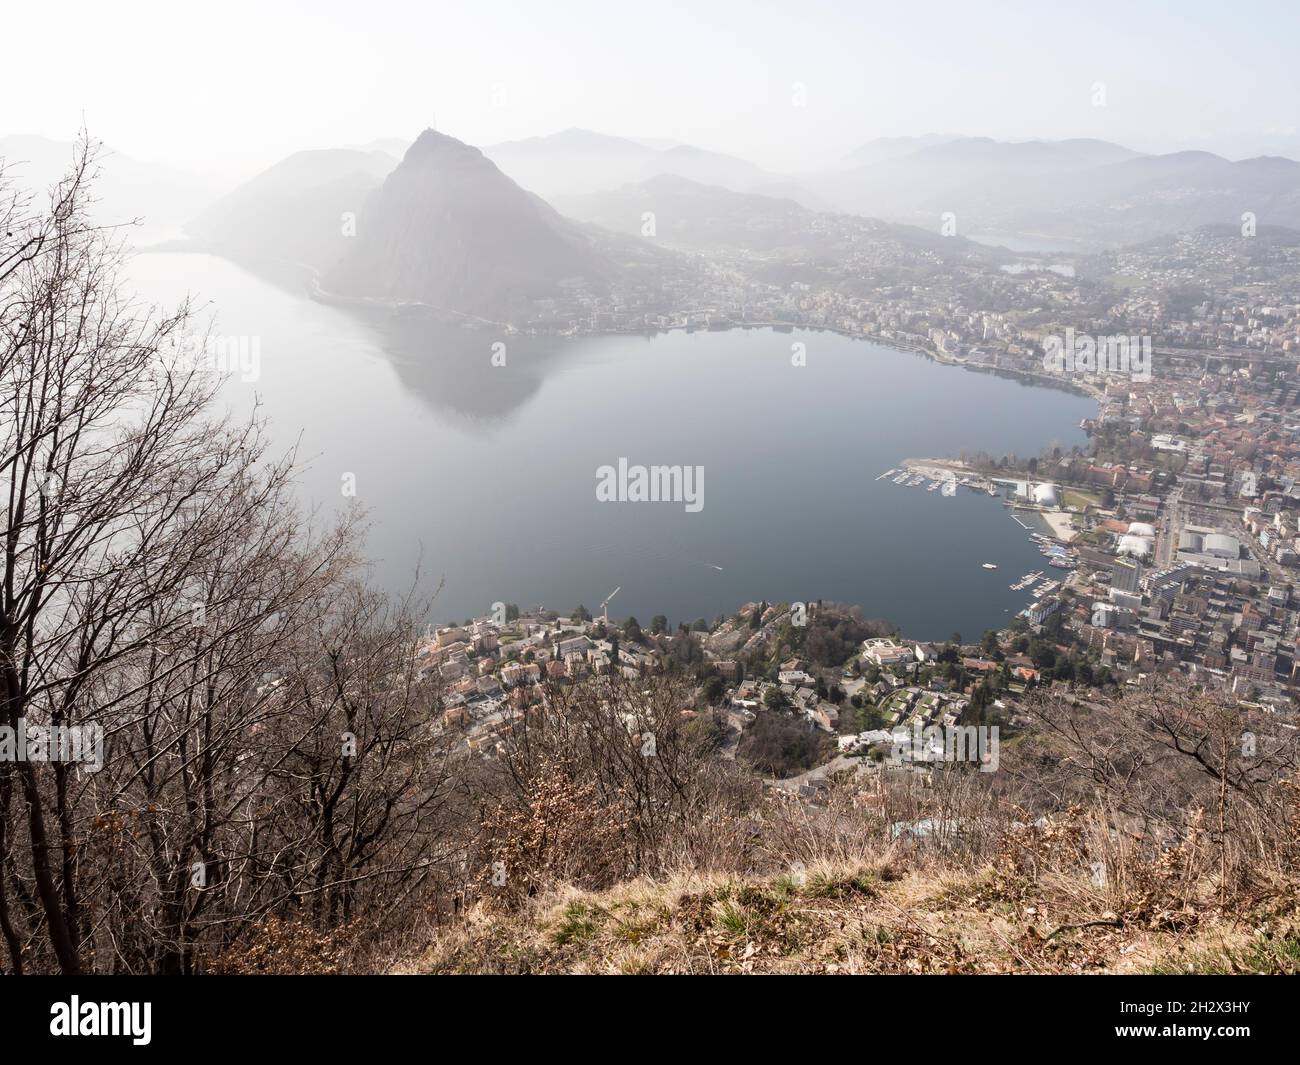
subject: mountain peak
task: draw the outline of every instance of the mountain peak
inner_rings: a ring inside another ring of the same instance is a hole
[[[365,205],[352,250],[325,276],[324,288],[342,295],[424,303],[438,308],[502,321],[526,315],[533,300],[560,294],[569,280],[600,285],[607,265],[577,228],[501,172],[479,149],[432,129],[424,130],[408,150],[403,161]]]
[[[484,159],[481,151],[455,138],[431,128],[426,128],[416,139],[407,151],[404,161],[416,163],[430,161],[447,162],[461,160]]]

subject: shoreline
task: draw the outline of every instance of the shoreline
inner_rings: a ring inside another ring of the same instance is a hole
[[[308,300],[323,305],[399,314],[404,311],[424,311],[441,318],[455,318],[457,324],[474,329],[499,328],[509,335],[529,335],[559,339],[608,336],[652,337],[659,334],[768,329],[781,333],[824,332],[877,345],[888,350],[920,356],[943,365],[1017,379],[1030,387],[1055,388],[1101,404],[1104,395],[1080,381],[1056,378],[1017,368],[974,364],[921,343],[911,343],[895,338],[848,330],[837,326],[768,320],[736,320],[716,329],[686,324],[634,329],[612,328],[571,331],[524,329],[511,323],[496,321],[415,300],[395,300],[382,297],[349,297],[329,292],[320,285],[320,272],[308,264],[293,260],[236,256],[217,245],[195,240],[178,240],[135,249],[135,254],[202,254],[220,258],[256,275],[268,267],[288,268],[301,275]],[[991,483],[987,476],[955,458],[904,458],[900,466],[936,481],[952,475],[969,480],[971,489],[985,492]],[[1074,536],[1069,514],[1042,514],[1058,541],[1068,544]]]
[[[456,318],[462,325],[498,327],[508,334],[552,337],[631,336],[649,337],[676,332],[728,332],[733,330],[768,329],[784,332],[828,332],[854,340],[869,342],[896,351],[920,355],[940,364],[1017,379],[1039,387],[1060,389],[1092,400],[1101,406],[1105,393],[1088,381],[1046,375],[1016,367],[988,366],[947,354],[925,344],[913,344],[876,334],[849,331],[837,326],[768,320],[748,320],[730,321],[720,328],[677,325],[629,329],[606,328],[577,331],[528,329],[513,323],[498,321],[417,300],[399,300],[386,297],[353,297],[330,292],[320,285],[320,270],[296,260],[270,257],[242,257],[219,245],[191,238],[182,238],[134,249],[132,254],[208,254],[254,271],[257,263],[290,267],[303,273],[309,299],[326,305],[396,312],[420,309]]]

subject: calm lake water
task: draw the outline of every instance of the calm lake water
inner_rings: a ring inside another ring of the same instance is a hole
[[[592,611],[617,586],[610,617],[667,615],[672,623],[732,611],[749,600],[838,600],[895,622],[911,637],[937,640],[957,631],[969,639],[1005,623],[1031,599],[1007,586],[1045,561],[997,500],[962,489],[953,497],[875,479],[906,457],[957,455],[961,450],[1035,455],[1045,446],[1084,443],[1079,420],[1096,414],[1094,405],[1078,396],[960,369],[825,332],[748,331],[542,340],[436,328],[414,316],[361,315],[308,300],[300,281],[273,281],[211,256],[168,253],[137,256],[129,277],[142,298],[165,305],[193,293],[222,335],[258,338],[261,376],[252,385],[231,380],[225,394],[236,409],[260,399],[277,443],[287,449],[300,439],[302,501],[325,509],[342,505],[341,478],[349,472],[372,522],[367,544],[378,585],[405,591],[418,562],[432,583],[445,579],[432,614],[439,621],[482,615],[498,600],[567,611],[582,602]],[[704,507],[689,514],[681,503],[603,503],[596,500],[596,469],[624,458],[630,463],[704,466]],[[806,344],[806,366],[790,365],[794,343]],[[505,342],[505,367],[492,366],[493,343]]]

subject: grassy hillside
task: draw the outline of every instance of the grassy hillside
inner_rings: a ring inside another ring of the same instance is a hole
[[[1203,841],[1190,838],[1154,865],[1118,852],[1105,880],[1077,864],[1077,845],[1088,827],[1078,817],[1006,840],[997,859],[964,871],[913,845],[886,845],[876,858],[821,860],[764,876],[684,873],[657,880],[637,879],[597,893],[559,887],[514,910],[484,902],[457,925],[436,935],[430,947],[394,967],[400,973],[488,973],[705,974],[1300,973],[1300,893],[1294,880],[1279,880],[1223,906],[1213,883],[1192,873],[1204,856]]]

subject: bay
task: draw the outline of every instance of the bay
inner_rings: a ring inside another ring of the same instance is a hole
[[[143,299],[168,307],[190,292],[218,335],[256,340],[257,380],[229,379],[222,396],[237,411],[260,401],[278,449],[297,447],[304,466],[297,486],[304,506],[327,512],[346,503],[341,486],[350,474],[370,522],[366,547],[375,583],[400,595],[420,565],[427,587],[443,581],[430,618],[439,622],[483,615],[498,601],[567,611],[581,603],[593,611],[617,587],[610,618],[667,616],[672,624],[733,611],[750,600],[853,602],[918,639],[973,638],[1002,625],[1032,600],[1007,586],[1044,561],[998,500],[962,488],[955,497],[875,479],[907,457],[957,456],[961,451],[1027,455],[1086,442],[1079,424],[1096,406],[1078,395],[955,367],[826,331],[768,329],[540,338],[432,325],[421,313],[359,312],[314,302],[298,277],[271,278],[210,255],[138,254],[129,263],[130,282]],[[704,506],[695,514],[678,503],[598,502],[597,469],[622,459],[630,464],[703,466]],[[807,365],[792,366],[793,346],[803,344]]]

